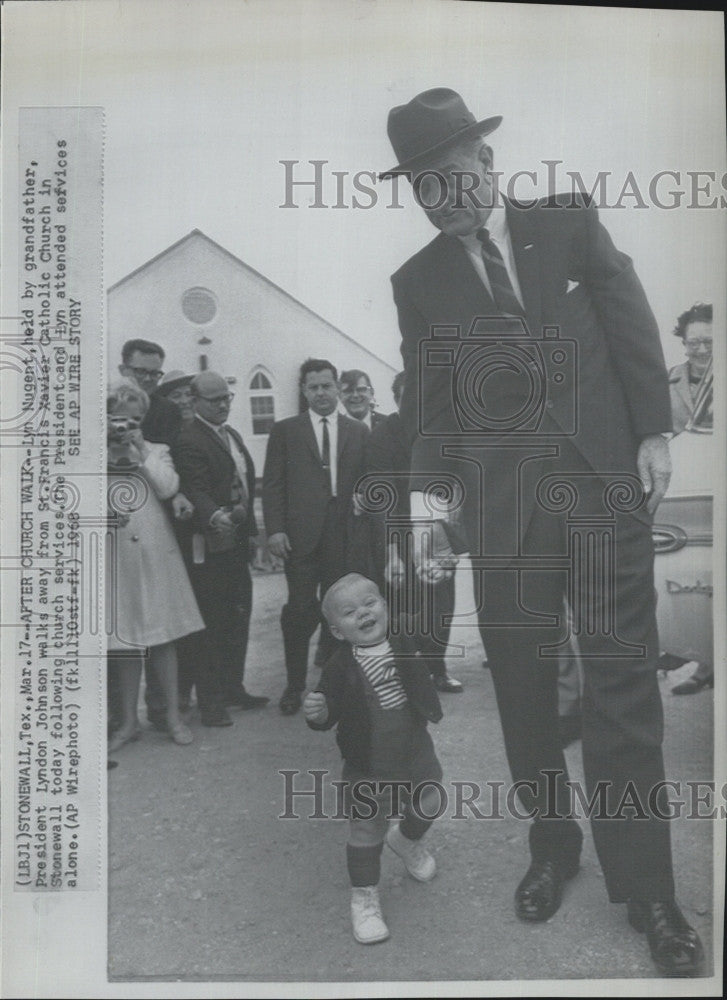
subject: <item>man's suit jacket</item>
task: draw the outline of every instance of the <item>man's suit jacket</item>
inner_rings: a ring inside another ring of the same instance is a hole
[[[237,469],[234,460],[217,433],[197,418],[184,426],[180,433],[173,453],[175,464],[181,480],[181,490],[195,507],[192,523],[194,530],[203,531],[208,528],[211,515],[220,508],[229,507],[233,504],[232,484]],[[254,536],[258,533],[254,515],[255,471],[253,461],[240,436],[234,429],[226,425],[228,433],[236,442],[243,454],[247,470],[247,515],[238,532],[241,537]]]
[[[378,411],[373,411],[371,414],[371,430],[372,432],[381,424],[387,419],[387,415],[383,414]]]
[[[556,327],[570,357],[576,353],[575,378],[567,377],[560,386],[550,382],[546,395],[544,427],[565,430],[574,418],[576,433],[570,438],[593,470],[599,473],[636,473],[636,453],[642,437],[672,429],[669,390],[658,328],[629,257],[617,250],[598,218],[596,208],[582,201],[573,208],[571,196],[557,196],[525,210],[506,204],[509,232],[531,338],[541,339],[543,326]],[[412,482],[414,489],[430,475],[447,467],[441,445],[451,443],[463,425],[454,405],[452,368],[444,365],[419,367],[420,342],[430,338],[432,325],[458,327],[464,339],[475,318],[499,314],[460,240],[441,234],[391,276],[398,311],[406,375],[402,415],[413,443]],[[502,506],[514,501],[504,481],[495,484]],[[499,459],[495,451],[481,454],[482,464],[496,469]],[[452,461],[450,469],[461,469],[465,463]],[[462,434],[461,441],[473,441],[472,435]],[[420,377],[423,403],[419,413]]]
[[[306,412],[275,423],[271,431],[267,447],[262,491],[265,526],[268,536],[281,532],[287,533],[294,556],[306,556],[315,549],[321,537],[329,508],[329,490],[327,473],[323,469],[315,435],[309,414]],[[337,489],[336,508],[342,529],[350,512],[352,495],[357,481],[365,473],[365,447],[369,432],[365,425],[337,413],[338,429],[337,456]]]
[[[144,439],[150,442],[166,444],[169,448],[173,448],[182,426],[182,418],[180,409],[174,403],[157,392],[150,395],[149,400],[149,407],[142,422],[141,428]]]

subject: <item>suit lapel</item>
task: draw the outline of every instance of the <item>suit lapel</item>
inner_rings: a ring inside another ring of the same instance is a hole
[[[350,428],[348,422],[350,418],[344,417],[339,413],[337,416],[337,460],[340,460],[345,445],[349,438]]]
[[[530,334],[539,338],[541,334],[542,316],[541,305],[540,254],[533,210],[517,209],[506,201],[506,211],[508,227],[518,279],[523,297]]]
[[[497,314],[497,307],[476,271],[465,248],[460,240],[455,237],[448,237],[442,234],[434,242],[438,259],[436,266],[442,278],[442,283],[437,282],[437,289],[444,287],[452,290],[454,296],[462,303],[464,315],[478,316],[482,315],[491,316]],[[470,332],[463,329],[460,334],[464,338]]]
[[[213,442],[215,446],[228,462],[234,464],[234,460],[218,434],[200,420],[196,420],[197,428],[207,440]]]
[[[307,411],[299,416],[299,425],[302,438],[319,466],[321,462],[321,457],[311,419]]]

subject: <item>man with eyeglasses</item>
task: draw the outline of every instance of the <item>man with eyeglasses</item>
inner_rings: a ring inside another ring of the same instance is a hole
[[[122,362],[118,369],[121,375],[134,381],[149,397],[149,408],[143,420],[141,429],[144,439],[149,442],[163,443],[172,448],[180,430],[182,421],[180,409],[156,390],[164,374],[162,367],[165,357],[165,353],[161,346],[153,342],[141,339],[134,339],[126,342],[122,349]]]
[[[370,378],[367,373],[361,370],[352,369],[340,372],[341,400],[348,414],[352,418],[360,421],[371,430],[385,419],[385,415],[376,412],[374,408],[374,391]]]
[[[238,432],[226,423],[233,397],[226,380],[219,374],[207,370],[195,376],[190,385],[195,409],[195,419],[182,427],[174,453],[183,489],[194,505],[193,531],[186,554],[193,588],[207,629],[199,641],[195,679],[202,726],[224,727],[234,724],[227,707],[252,709],[264,706],[269,698],[248,694],[243,684],[252,602],[252,582],[249,563],[258,531],[254,513],[255,475],[253,461]]]

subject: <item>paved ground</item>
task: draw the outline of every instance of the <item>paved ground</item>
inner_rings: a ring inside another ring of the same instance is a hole
[[[644,940],[628,927],[623,906],[609,906],[590,837],[586,835],[582,872],[570,885],[560,911],[545,925],[523,925],[514,916],[511,894],[527,866],[527,824],[514,820],[453,819],[451,807],[428,836],[440,870],[432,883],[423,886],[407,877],[399,860],[388,851],[383,856],[381,894],[392,938],[370,949],[353,942],[349,924],[344,821],[278,818],[284,808],[283,769],[329,769],[337,779],[341,763],[331,735],[309,731],[301,715],[284,719],[275,704],[285,682],[278,617],[286,585],[281,574],[256,575],[255,606],[247,676],[248,689],[273,697],[267,709],[236,714],[233,729],[202,729],[194,716],[195,744],[181,749],[151,730],[116,754],[120,766],[109,773],[109,976],[116,979],[341,980],[484,980],[654,977]],[[467,685],[464,694],[443,696],[445,719],[432,730],[447,780],[508,780],[490,675],[482,666],[482,652],[473,629],[461,630],[467,657],[451,659],[450,668]],[[667,723],[667,777],[680,782],[711,778],[713,696],[709,690],[683,699],[668,695],[677,674],[662,680]],[[712,823],[683,819],[673,824],[679,898],[685,913],[711,950]],[[581,777],[580,743],[566,751],[572,778]],[[457,609],[468,608],[465,575]],[[307,818],[309,806],[302,800],[298,811]]]

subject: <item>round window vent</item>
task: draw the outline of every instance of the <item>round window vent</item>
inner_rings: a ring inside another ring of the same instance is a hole
[[[217,304],[215,296],[207,289],[200,287],[194,287],[186,290],[182,297],[182,310],[186,318],[192,322],[200,325],[209,323],[217,313]]]

